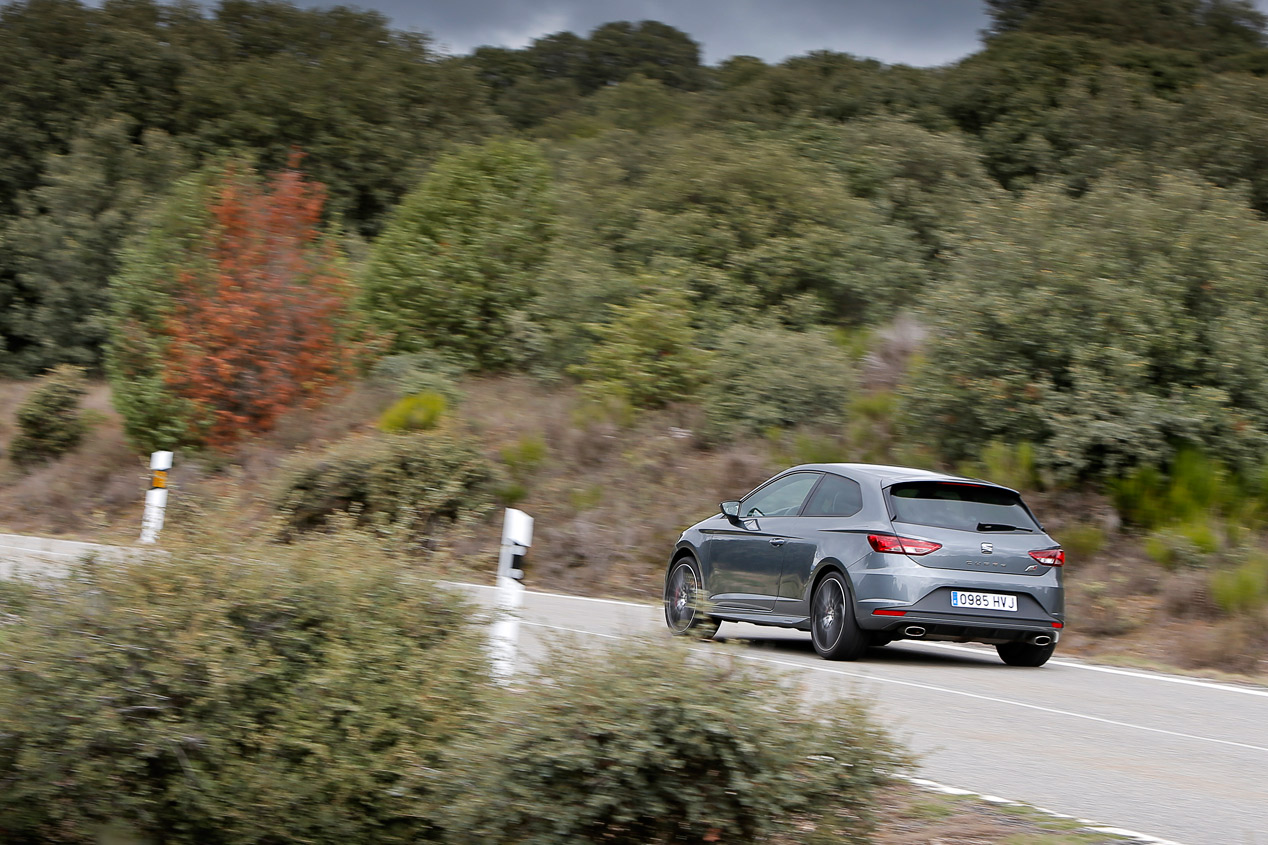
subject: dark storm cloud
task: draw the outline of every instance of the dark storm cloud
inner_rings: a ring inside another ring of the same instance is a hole
[[[679,28],[702,44],[705,62],[712,64],[734,55],[753,55],[770,62],[822,48],[890,62],[927,66],[947,63],[979,49],[979,32],[987,23],[982,0],[676,0],[537,0],[531,3],[514,0],[362,0],[361,5],[381,10],[397,28],[428,31],[440,45],[455,53],[465,53],[482,44],[519,47],[542,35],[567,30],[584,35],[601,23],[620,20],[657,20]]]

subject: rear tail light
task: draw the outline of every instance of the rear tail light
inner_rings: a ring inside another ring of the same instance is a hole
[[[868,534],[868,542],[876,552],[914,555],[916,556],[928,554],[942,548],[941,544],[934,542],[885,534]]]
[[[1060,548],[1051,548],[1053,549],[1038,550],[1029,552],[1030,556],[1037,561],[1042,564],[1050,566],[1063,566],[1065,562],[1065,556],[1064,551]]]

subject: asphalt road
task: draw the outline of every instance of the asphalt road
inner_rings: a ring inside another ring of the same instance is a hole
[[[1004,666],[990,648],[930,643],[898,643],[873,651],[862,661],[847,664],[818,659],[804,633],[724,622],[717,642],[693,645],[704,655],[724,653],[796,677],[814,700],[825,702],[838,695],[860,695],[874,702],[874,713],[919,755],[921,776],[952,786],[1022,802],[1187,845],[1268,845],[1268,690],[1095,665],[1057,657],[1039,670]],[[528,592],[520,612],[520,663],[531,661],[552,639],[573,638],[618,646],[622,639],[637,636],[670,639],[656,606]],[[90,551],[128,555],[128,550],[0,534],[0,578],[17,569],[57,575],[68,560]],[[461,584],[481,605],[493,606],[494,589]]]
[[[858,694],[874,702],[876,715],[919,755],[921,776],[944,784],[1014,800],[1187,845],[1261,845],[1268,842],[1268,689],[1107,667],[1055,658],[1039,670],[1005,666],[991,648],[932,643],[899,643],[871,651],[862,662],[824,662],[814,652],[806,633],[725,622],[718,633],[723,642],[695,645],[703,653],[728,653],[776,671],[793,673],[815,699]],[[669,639],[659,607],[529,592],[520,611],[522,658],[529,661],[554,637],[598,639],[614,644],[632,635]],[[481,604],[492,606],[493,588],[469,587]]]

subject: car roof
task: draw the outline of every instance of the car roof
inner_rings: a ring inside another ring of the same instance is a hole
[[[848,475],[858,478],[866,477],[876,481],[880,487],[887,487],[897,483],[909,481],[944,481],[969,482],[994,487],[1003,487],[988,481],[922,469],[888,465],[857,463],[820,463],[800,465],[791,469],[805,471],[822,471]]]

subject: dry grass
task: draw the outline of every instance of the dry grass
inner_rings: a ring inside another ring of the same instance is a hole
[[[713,512],[716,502],[742,495],[777,469],[763,443],[754,449],[736,447],[703,452],[690,434],[691,410],[679,408],[643,415],[630,429],[600,418],[578,424],[577,417],[583,412],[573,391],[548,389],[531,379],[499,379],[468,384],[466,399],[457,411],[495,457],[527,438],[540,438],[546,445],[545,461],[522,480],[527,495],[516,504],[537,518],[532,559],[534,584],[549,589],[653,599],[659,598],[665,560],[680,531]],[[490,573],[499,525],[491,525],[464,550],[475,577]]]
[[[124,440],[120,420],[109,404],[109,390],[102,384],[93,384],[82,403],[90,428],[81,447],[59,459],[23,472],[6,460],[0,468],[0,525],[14,533],[34,533],[120,539],[138,530],[148,475],[147,460],[133,453]],[[0,440],[6,448],[14,432],[13,415],[32,384],[11,382],[0,385]]]

